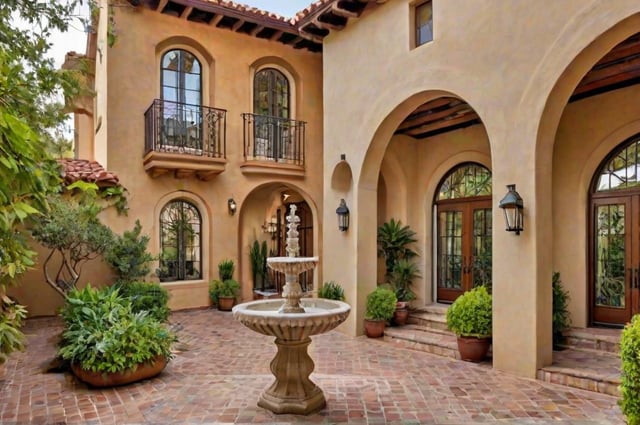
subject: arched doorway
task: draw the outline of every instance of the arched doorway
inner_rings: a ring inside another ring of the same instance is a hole
[[[631,319],[632,315],[639,312],[640,250],[640,133],[627,140],[615,149],[602,163],[592,181],[590,197],[590,215],[589,284],[591,317],[593,324],[623,325]]]
[[[466,163],[458,166],[449,172],[439,185],[435,200],[436,218],[436,239],[437,289],[436,298],[438,302],[450,303],[463,293],[479,285],[487,285],[490,290],[492,261],[491,252],[492,213],[491,204],[491,172],[480,164]]]

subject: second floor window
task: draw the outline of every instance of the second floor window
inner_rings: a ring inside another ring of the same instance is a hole
[[[162,62],[162,90],[161,95],[163,100],[173,102],[198,106],[201,104],[201,67],[200,63],[194,55],[189,52],[182,50],[171,50],[163,55]]]
[[[415,33],[416,46],[419,46],[433,40],[433,25],[432,2],[429,1],[419,4],[415,8]]]
[[[270,68],[259,70],[255,75],[254,80],[254,114],[282,118],[290,118],[290,98],[289,82],[284,74],[276,69]]]

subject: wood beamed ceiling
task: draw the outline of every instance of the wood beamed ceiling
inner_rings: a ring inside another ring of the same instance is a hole
[[[640,83],[640,33],[637,33],[616,46],[599,61],[593,67],[583,78],[577,86],[569,100],[571,102],[632,85]],[[481,120],[471,106],[461,99],[450,97],[441,97],[425,103],[409,114],[396,130],[395,134],[403,134],[418,139],[423,139],[447,132],[482,123]]]

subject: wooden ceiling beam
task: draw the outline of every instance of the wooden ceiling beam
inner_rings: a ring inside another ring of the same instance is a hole
[[[599,80],[607,79],[619,74],[628,74],[640,71],[640,55],[630,60],[622,62],[612,65],[603,67],[599,69],[593,69],[587,73],[578,86],[590,84]]]
[[[276,31],[275,31],[270,38],[271,41],[277,40],[283,35],[283,31],[278,31],[280,30]]]
[[[343,29],[344,29],[344,25],[340,25],[332,24],[327,22],[321,21],[317,18],[312,21],[312,22],[315,26],[322,29],[331,30],[335,30],[339,31]]]
[[[405,134],[411,136],[415,136],[426,133],[469,122],[480,118],[478,116],[475,112],[471,112],[452,119],[444,119],[433,123],[428,125],[422,126],[418,128],[407,131],[400,131],[397,133]]]
[[[338,2],[331,4],[331,12],[335,15],[346,18],[357,18],[359,17],[359,13],[347,10],[339,7],[339,2]]]
[[[259,25],[250,31],[250,35],[255,37],[256,36],[262,31],[265,29],[265,26],[261,25]]]
[[[406,130],[421,127],[429,123],[434,122],[449,117],[454,117],[457,115],[462,115],[474,111],[467,103],[462,103],[451,108],[445,109],[441,111],[433,113],[428,113],[425,111],[424,115],[421,115],[413,119],[409,118],[404,121],[398,128],[400,130]]]

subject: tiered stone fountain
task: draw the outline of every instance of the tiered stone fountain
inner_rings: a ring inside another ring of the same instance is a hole
[[[272,257],[267,259],[268,267],[285,274],[286,282],[283,291],[283,299],[263,300],[240,304],[233,308],[233,316],[247,327],[259,333],[276,337],[277,353],[271,362],[271,370],[275,377],[275,382],[263,392],[258,402],[259,406],[278,414],[311,414],[323,408],[327,404],[323,392],[309,377],[314,368],[314,364],[307,350],[311,340],[310,336],[331,331],[346,319],[350,311],[350,306],[344,302],[322,299],[301,299],[303,294],[299,282],[299,274],[315,267],[318,262],[318,257],[299,257],[298,225],[301,219],[295,214],[296,206],[290,205],[290,214],[286,217],[288,229],[286,243],[287,257]]]

